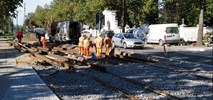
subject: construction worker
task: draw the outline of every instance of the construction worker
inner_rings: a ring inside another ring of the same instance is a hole
[[[96,42],[97,36],[95,36],[94,40],[92,42],[93,46],[95,49],[95,53],[97,53]]]
[[[83,55],[84,51],[84,43],[85,35],[83,34],[81,34],[81,37],[79,38],[79,42],[78,46],[79,44],[79,50],[80,48],[79,53],[81,55]]]
[[[22,41],[23,35],[22,31],[19,31],[16,36],[17,38],[19,43],[23,42]]]
[[[101,38],[101,34],[100,33],[96,40],[96,46],[97,50],[95,51],[97,51],[97,55],[95,55],[99,58],[103,57],[102,56],[102,52],[103,42],[104,42],[102,36]]]
[[[104,43],[106,50],[106,52],[105,52],[108,57],[109,55],[109,51],[112,45],[111,40],[107,34],[105,34]]]
[[[41,40],[43,48],[46,48],[47,44],[46,37],[45,39],[45,35],[41,35]]]
[[[90,54],[90,49],[89,51],[90,47],[90,37],[87,37],[84,41],[84,55],[89,56]]]

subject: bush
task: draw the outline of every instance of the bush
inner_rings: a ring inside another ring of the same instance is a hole
[[[203,39],[204,45],[205,43],[212,44],[213,42],[213,32],[208,32],[204,35]]]

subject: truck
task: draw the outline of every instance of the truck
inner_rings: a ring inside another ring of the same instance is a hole
[[[168,23],[170,24],[151,24],[148,28],[146,38],[146,43],[157,43],[162,46],[165,44],[179,44],[180,40],[179,29],[177,24],[173,23]]]
[[[75,21],[64,21],[60,22],[55,22],[50,24],[52,25],[49,25],[49,30],[50,34],[49,34],[51,39],[55,41],[63,42],[64,43],[68,43],[77,44],[78,42],[79,37],[81,36],[82,26],[81,22]]]

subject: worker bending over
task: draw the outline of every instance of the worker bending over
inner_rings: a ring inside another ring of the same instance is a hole
[[[17,38],[19,43],[23,42],[22,41],[23,35],[22,31],[19,31],[16,36]]]
[[[109,53],[111,46],[112,46],[111,41],[111,40],[107,34],[106,34],[104,39],[104,43],[106,50],[105,54],[106,52],[106,56],[110,56]]]
[[[78,46],[79,44],[79,50],[80,48],[79,53],[81,55],[83,55],[84,51],[84,43],[85,35],[83,34],[81,34],[81,37],[79,38],[79,42]]]

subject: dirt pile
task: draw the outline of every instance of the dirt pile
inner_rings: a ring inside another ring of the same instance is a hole
[[[30,64],[34,65],[35,64],[39,61],[41,61],[37,58],[36,58],[30,54],[28,53],[26,53],[17,57],[16,58],[16,63],[19,64]]]

